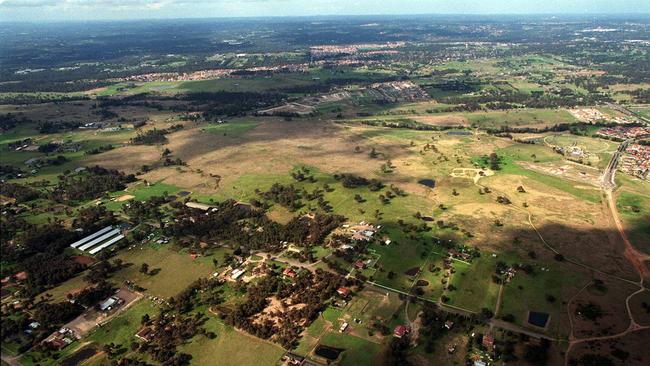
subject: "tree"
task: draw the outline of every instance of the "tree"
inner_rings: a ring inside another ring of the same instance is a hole
[[[146,263],[142,263],[142,264],[139,271],[141,272],[139,273],[147,274],[149,271],[149,265]]]

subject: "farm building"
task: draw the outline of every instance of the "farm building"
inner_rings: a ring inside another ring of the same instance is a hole
[[[99,304],[99,309],[104,312],[106,311],[110,311],[119,306],[123,303],[123,300],[118,297],[114,296],[110,297]]]
[[[406,335],[410,333],[411,330],[410,327],[402,325],[398,325],[394,330],[394,337],[399,338],[401,338]]]
[[[284,269],[283,274],[285,276],[289,278],[294,278],[296,276],[296,272],[292,269],[288,267],[289,268]]]
[[[339,331],[342,333],[348,328],[349,324],[350,323],[345,322],[344,321],[340,327]]]
[[[205,211],[207,211],[214,207],[212,206],[196,202],[187,202],[185,205],[188,207],[198,209]]]
[[[143,326],[135,335],[136,337],[141,340],[145,342],[149,342],[152,339],[153,335],[153,328],[149,326]]]
[[[113,228],[112,226],[108,226],[71,244],[70,247],[85,251],[92,255],[97,253],[113,245],[124,238],[124,237],[119,228]]]
[[[482,343],[486,348],[491,349],[494,345],[494,340],[493,336],[487,334],[483,336]]]
[[[231,278],[232,280],[236,280],[240,277],[245,273],[246,269],[236,269],[231,272]]]
[[[349,296],[351,292],[349,288],[345,287],[341,287],[337,289],[337,293],[342,297],[347,297]]]

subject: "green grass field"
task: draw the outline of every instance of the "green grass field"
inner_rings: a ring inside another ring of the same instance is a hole
[[[519,110],[503,111],[477,112],[463,113],[473,126],[477,126],[483,128],[497,128],[503,126],[517,127],[528,126],[550,126],[555,124],[576,122],[575,118],[565,110],[560,109],[556,110],[552,109],[517,109]]]
[[[457,288],[452,291],[445,291],[445,295],[451,298],[447,304],[478,312],[483,308],[487,308],[493,311],[496,304],[499,286],[493,282],[491,277],[495,270],[496,266],[496,259],[491,257],[481,257],[473,261],[470,265],[455,261],[453,262],[453,266],[456,271],[450,278],[450,284]]]
[[[321,337],[320,344],[333,347],[346,349],[340,356],[340,365],[345,366],[357,366],[373,365],[381,356],[382,344],[374,343],[364,339],[346,334],[342,334],[338,332],[328,332]]]
[[[156,248],[145,244],[143,248],[138,246],[130,250],[122,250],[116,257],[127,263],[133,263],[133,265],[123,269],[114,274],[111,278],[115,283],[121,283],[125,280],[130,280],[145,288],[147,294],[167,298],[177,294],[198,278],[211,276],[216,270],[211,262],[213,258],[217,258],[219,263],[223,263],[223,256],[226,250],[216,250],[215,256],[207,257],[201,257],[193,260],[188,252],[178,252],[167,247]],[[150,270],[160,269],[159,273],[153,275],[143,274],[138,271],[142,263],[148,263]]]
[[[595,203],[600,202],[601,198],[598,191],[577,188],[573,182],[560,178],[530,170],[515,163],[518,162],[533,162],[541,163],[558,161],[563,158],[559,155],[554,153],[547,147],[539,145],[531,145],[517,144],[509,147],[497,150],[497,154],[503,158],[502,168],[498,173],[506,173],[526,177],[553,188],[555,188],[570,194],[580,199]]]
[[[586,137],[567,134],[555,134],[546,137],[543,141],[553,146],[565,147],[570,146],[577,146],[590,153],[602,153],[608,151],[615,151],[619,144],[616,142],[595,138]]]
[[[142,299],[101,327],[96,328],[87,338],[88,341],[95,342],[103,345],[113,343],[117,345],[121,345],[128,348],[132,341],[136,341],[135,334],[141,327],[141,319],[146,314],[153,318],[158,315],[159,309],[150,301],[146,299]]]
[[[197,336],[188,343],[178,348],[178,352],[183,352],[192,355],[191,365],[249,365],[270,366],[275,365],[284,353],[284,350],[279,346],[244,333],[237,331],[231,327],[225,325],[211,315],[203,327],[208,331],[212,331],[218,335],[214,340],[201,335]]]
[[[650,193],[646,195],[627,191],[623,191],[618,196],[616,202],[617,208],[621,217],[626,227],[625,229],[631,242],[639,249],[646,253],[650,253]],[[650,186],[650,184],[645,184],[646,186]]]

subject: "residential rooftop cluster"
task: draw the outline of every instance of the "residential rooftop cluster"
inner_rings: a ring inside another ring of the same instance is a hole
[[[632,138],[636,138],[644,136],[650,136],[650,127],[646,126],[637,126],[631,127],[619,126],[614,127],[607,127],[600,129],[597,133],[597,135],[603,137],[618,140],[624,140]]]
[[[635,144],[631,144],[626,149],[620,167],[621,171],[638,177],[643,179],[650,180],[650,146]]]

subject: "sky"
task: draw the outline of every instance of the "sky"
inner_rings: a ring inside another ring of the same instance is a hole
[[[340,15],[443,14],[591,14],[650,13],[650,0],[0,0],[0,21],[36,21],[137,19],[235,17]]]

